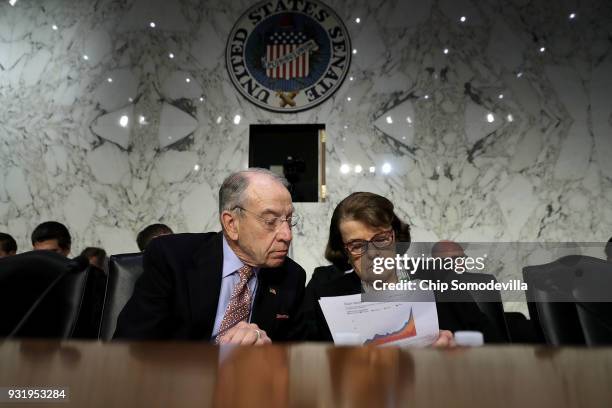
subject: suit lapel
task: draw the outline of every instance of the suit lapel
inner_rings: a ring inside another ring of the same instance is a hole
[[[201,248],[195,253],[194,258],[196,268],[192,273],[188,274],[188,286],[192,316],[192,337],[210,339],[214,325],[221,286],[223,258],[222,233],[219,233],[203,244]]]
[[[259,271],[257,291],[253,306],[251,321],[263,329],[270,335],[276,327],[276,316],[275,314],[278,309],[280,290],[270,279],[270,274],[284,273],[276,269],[263,269]]]

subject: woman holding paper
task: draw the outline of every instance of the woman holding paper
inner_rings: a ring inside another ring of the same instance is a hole
[[[393,204],[387,199],[374,193],[359,192],[350,195],[339,203],[332,215],[329,237],[324,257],[334,265],[330,268],[339,269],[345,273],[330,279],[313,279],[307,284],[303,310],[307,325],[307,340],[332,341],[332,336],[318,301],[321,297],[330,297],[352,295],[361,293],[363,288],[370,288],[375,279],[390,283],[398,282],[398,277],[395,271],[389,270],[376,274],[372,273],[372,251],[365,251],[373,247],[377,256],[394,256],[397,243],[410,243],[410,227],[395,214]],[[439,326],[441,328],[438,339],[432,345],[443,347],[455,345],[452,331],[463,330],[478,330],[486,333],[488,329],[488,321],[473,301],[457,303],[437,303]]]

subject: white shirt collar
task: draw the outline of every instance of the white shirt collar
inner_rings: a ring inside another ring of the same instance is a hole
[[[237,256],[230,247],[227,241],[225,236],[223,234],[223,257],[222,278],[226,277],[240,269],[244,264]]]

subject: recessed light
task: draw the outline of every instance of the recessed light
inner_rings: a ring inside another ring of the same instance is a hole
[[[499,94],[498,97],[499,99],[503,99],[504,98],[504,94]]]
[[[173,59],[175,57],[173,53],[169,53],[168,55],[170,59]]]
[[[347,164],[342,164],[340,168],[340,172],[343,174],[345,174],[349,173],[350,169],[350,166]]]
[[[382,170],[384,174],[389,174],[391,172],[392,168],[390,164],[388,163],[384,163],[382,167]]]
[[[113,82],[113,79],[110,77],[108,77],[107,80],[110,84],[111,83]]]
[[[449,49],[448,48],[444,48],[443,52],[445,55],[449,53]]]
[[[466,21],[466,17],[465,16],[461,16],[460,19],[461,22],[465,22]]]
[[[369,172],[371,173],[375,173],[376,169],[376,167],[372,166],[370,167],[369,168]]]
[[[151,28],[155,28],[156,26],[155,22],[150,22],[149,25]]]
[[[58,26],[54,24],[53,23],[52,28],[55,32],[56,31],[58,30]]]
[[[358,25],[361,21],[359,17],[358,16],[355,20],[355,21]]]
[[[88,55],[83,55],[83,59],[87,61],[88,59],[89,61],[89,59]]]
[[[188,77],[185,79],[186,83],[190,83],[191,81],[192,80]]]
[[[488,113],[486,118],[487,122],[491,123],[494,122],[495,119],[493,114],[492,113]]]
[[[539,52],[540,50],[540,54],[541,53],[545,52],[546,48],[544,47],[540,47]]]
[[[569,15],[569,19],[571,20],[576,18],[576,13],[570,13]]]
[[[357,54],[357,49],[353,49],[352,52],[353,54]]]
[[[392,124],[393,122],[393,120],[391,116],[387,116],[386,118],[386,122],[389,124]]]
[[[129,117],[126,115],[122,115],[119,120],[119,125],[122,127],[127,127],[129,123]]]
[[[353,75],[352,77],[351,75],[349,78],[350,81],[353,81],[354,79]]]
[[[234,124],[236,125],[240,124],[241,118],[241,116],[239,115],[235,115],[233,121]]]
[[[356,165],[354,169],[355,173],[361,173],[363,170],[362,166],[360,165]]]
[[[351,97],[349,97],[351,96],[347,97],[347,101],[351,102],[349,101],[351,101]]]

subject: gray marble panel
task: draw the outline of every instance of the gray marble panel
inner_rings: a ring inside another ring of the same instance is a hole
[[[260,110],[241,97],[229,80],[224,61],[225,42],[233,24],[252,1],[201,1],[87,0],[78,2],[48,1],[43,7],[35,2],[20,1],[13,7],[0,3],[0,172],[0,230],[14,234],[22,251],[30,248],[29,235],[37,223],[52,218],[66,223],[74,234],[73,254],[90,245],[101,245],[111,253],[135,251],[135,234],[147,224],[162,221],[178,231],[218,230],[217,191],[225,175],[248,166],[248,125],[256,123],[325,123],[328,135],[327,154],[328,203],[295,205],[306,221],[295,233],[293,255],[308,271],[325,262],[323,256],[331,213],[338,202],[352,191],[373,191],[393,200],[399,215],[411,223],[414,240],[519,241],[605,241],[612,235],[612,51],[610,40],[612,5],[604,0],[578,4],[564,2],[553,8],[547,1],[438,1],[394,0],[382,2],[333,0],[329,2],[347,25],[356,51],[348,78],[335,95],[311,111],[282,115]]]

